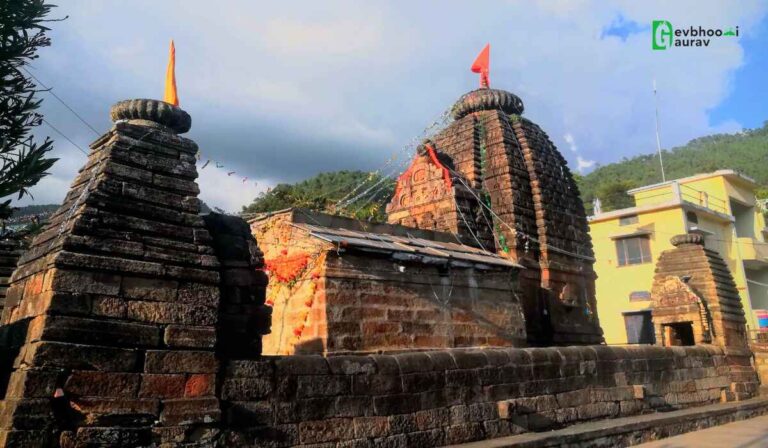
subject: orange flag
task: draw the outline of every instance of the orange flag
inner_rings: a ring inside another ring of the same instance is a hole
[[[171,39],[170,45],[169,62],[168,62],[165,85],[164,101],[171,104],[178,106],[179,102],[177,91],[175,73],[175,50],[174,41]]]
[[[475,73],[480,73],[480,87],[489,87],[489,73],[490,63],[489,58],[490,48],[490,44],[487,44],[476,58],[471,67],[471,71]]]

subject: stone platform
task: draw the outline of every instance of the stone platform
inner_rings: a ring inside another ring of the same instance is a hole
[[[564,429],[543,433],[529,433],[508,437],[451,446],[457,448],[538,448],[566,446],[570,448],[638,445],[650,448],[666,448],[732,446],[766,446],[768,439],[768,398],[762,397],[741,402],[718,404],[682,410],[591,422],[572,426]],[[685,436],[673,437],[684,433]]]

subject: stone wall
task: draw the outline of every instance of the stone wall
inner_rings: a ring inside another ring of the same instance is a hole
[[[260,360],[233,360],[224,365],[221,393],[227,446],[289,446],[328,443],[321,446],[350,446],[427,447],[466,442],[532,431],[542,431],[586,421],[703,405],[734,399],[736,390],[755,390],[755,374],[732,377],[731,364],[749,364],[749,358],[733,358],[717,347],[594,347],[462,349],[361,356],[314,356],[266,357]]]
[[[482,271],[471,268],[456,269],[444,274],[435,266],[403,263],[404,272],[394,271],[391,261],[351,255],[340,257],[330,253],[326,260],[323,290],[328,332],[328,351],[363,351],[484,346],[521,346],[525,344],[525,323],[518,299],[514,294],[514,278],[509,271]]]
[[[225,357],[246,356],[254,356],[262,353],[262,336],[270,332],[272,308],[265,305],[266,291],[268,279],[263,269],[264,265],[263,255],[251,233],[249,225],[240,217],[211,213],[204,216],[205,225],[212,237],[212,245],[221,267],[220,301],[217,325],[218,354]]]
[[[764,344],[754,344],[752,348],[754,355],[754,366],[760,381],[760,391],[761,395],[766,395],[768,392],[768,345]]]

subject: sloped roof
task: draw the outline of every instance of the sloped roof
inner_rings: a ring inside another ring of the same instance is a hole
[[[254,223],[268,218],[276,214],[291,213],[291,225],[306,231],[311,236],[333,244],[344,250],[351,250],[388,255],[394,259],[429,264],[446,264],[457,267],[472,267],[480,269],[524,269],[521,265],[496,254],[456,242],[456,237],[448,233],[421,230],[398,225],[362,222],[358,220],[299,209],[291,209],[257,217],[249,222]]]

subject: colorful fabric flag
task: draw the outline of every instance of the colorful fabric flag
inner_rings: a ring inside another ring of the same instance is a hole
[[[165,85],[164,101],[175,106],[179,106],[179,98],[178,100],[175,72],[175,50],[174,41],[171,39],[170,46],[169,59],[166,76]]]
[[[471,71],[480,74],[480,86],[485,88],[489,87],[489,75],[490,63],[489,58],[490,48],[490,44],[487,44],[476,58],[471,67]]]

